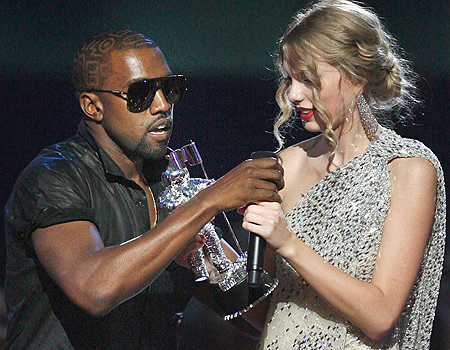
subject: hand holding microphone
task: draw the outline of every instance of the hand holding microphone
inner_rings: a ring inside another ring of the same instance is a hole
[[[266,244],[265,240],[255,233],[250,232],[248,250],[236,260],[242,262],[242,269],[244,272],[242,282],[224,293],[215,293],[214,297],[217,303],[222,307],[226,314],[224,320],[230,320],[240,316],[252,309],[269,296],[275,289],[278,285],[279,281],[263,270],[265,255],[265,248]],[[261,158],[273,158],[264,160],[241,163],[236,170],[241,169],[240,175],[245,174],[245,180],[238,189],[243,195],[241,198],[247,197],[245,208],[252,204],[260,204],[256,207],[269,205],[273,206],[274,202],[280,202],[281,199],[277,192],[284,187],[283,170],[279,163],[276,153],[272,152],[261,151],[252,153],[251,157],[253,160]],[[245,210],[242,206],[241,213]]]
[[[247,264],[248,280],[248,284],[249,288],[259,288],[261,284],[264,264],[266,243],[265,240],[255,233],[249,232],[248,253]],[[278,155],[274,152],[268,151],[258,151],[252,153],[251,156],[252,159],[269,158],[273,158],[278,159]]]

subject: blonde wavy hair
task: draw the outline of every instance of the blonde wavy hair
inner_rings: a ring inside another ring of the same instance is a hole
[[[381,123],[389,126],[393,123],[394,117],[402,121],[412,118],[413,107],[420,102],[415,84],[416,76],[412,70],[409,62],[401,57],[399,48],[394,39],[385,29],[375,12],[360,3],[344,0],[323,0],[314,3],[296,14],[280,41],[275,63],[279,73],[279,87],[275,96],[280,110],[274,126],[274,133],[281,149],[284,144],[283,130],[292,125],[292,106],[287,96],[290,85],[287,72],[283,69],[283,60],[287,61],[293,71],[302,73],[311,82],[312,88],[313,104],[327,124],[324,135],[336,151],[338,144],[338,138],[332,127],[332,116],[320,99],[321,84],[317,73],[315,60],[320,59],[335,67],[353,83],[364,86],[364,95],[374,114]]]

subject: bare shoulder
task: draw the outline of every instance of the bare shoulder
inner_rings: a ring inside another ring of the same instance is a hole
[[[291,209],[298,200],[314,183],[316,180],[310,176],[311,163],[316,155],[320,153],[316,147],[320,140],[320,136],[315,137],[291,146],[286,149],[280,154],[280,158],[284,171],[284,177],[285,187],[280,191],[280,195],[283,199],[282,209],[286,212]]]
[[[421,213],[429,212],[430,218],[434,210],[437,190],[437,173],[433,164],[426,159],[415,157],[413,158],[398,158],[391,161],[389,165],[391,176],[391,185],[392,189],[391,198],[391,212],[397,211],[404,214],[405,208],[409,208],[408,211],[414,212],[414,206],[421,208],[416,211]]]
[[[288,166],[293,161],[291,160],[298,159],[298,157],[304,158],[305,153],[301,147],[297,144],[289,147],[280,152],[279,157],[283,164],[283,166],[287,165]]]
[[[437,181],[437,173],[433,164],[427,159],[419,157],[401,158],[394,158],[389,164],[389,167],[391,174],[392,183],[399,185],[404,184],[409,186],[412,185],[419,185],[423,186],[426,185],[436,187]]]
[[[308,157],[310,157],[315,147],[318,143],[321,136],[321,134],[312,138],[303,141],[293,145],[283,150],[280,154],[280,158],[285,169],[285,171],[292,167],[296,168],[303,165],[307,162]]]

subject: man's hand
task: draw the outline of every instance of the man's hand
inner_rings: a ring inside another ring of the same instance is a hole
[[[251,203],[258,203],[263,201],[270,202],[281,202],[281,198],[278,193],[284,186],[283,169],[278,160],[271,158],[263,158],[245,161],[220,178],[215,183],[199,193],[206,196],[202,199],[215,202],[211,205],[217,210],[217,213],[245,206]]]

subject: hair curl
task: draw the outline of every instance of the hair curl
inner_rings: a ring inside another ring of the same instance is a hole
[[[120,30],[113,30],[101,33],[94,36],[87,40],[77,52],[72,63],[72,83],[75,89],[77,95],[84,91],[94,88],[102,88],[106,74],[109,72],[108,61],[110,54],[113,50],[127,50],[145,48],[154,48],[158,46],[143,34],[126,29]]]
[[[402,58],[395,40],[385,29],[375,12],[360,3],[346,0],[322,0],[312,4],[304,10],[297,13],[279,41],[279,48],[275,63],[279,73],[279,87],[275,97],[281,110],[274,125],[274,133],[280,148],[284,145],[283,129],[291,124],[292,107],[287,96],[290,85],[287,72],[283,69],[283,61],[287,60],[294,71],[303,73],[312,83],[313,103],[320,114],[325,117],[327,126],[324,135],[336,150],[338,139],[332,128],[332,116],[320,100],[321,85],[317,73],[315,60],[319,58],[335,67],[353,83],[364,85],[364,95],[378,120],[385,125],[392,125],[395,117],[402,122],[411,119],[414,106],[418,104],[418,90],[415,85],[416,75],[411,68],[410,62]]]

